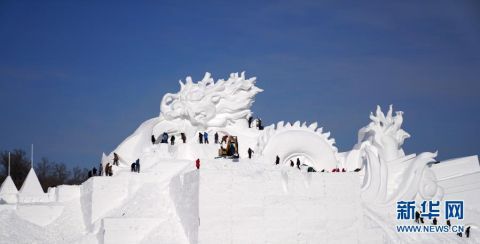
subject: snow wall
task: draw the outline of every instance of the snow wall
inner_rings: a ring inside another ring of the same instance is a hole
[[[199,211],[199,171],[192,171],[184,174],[173,177],[169,185],[171,198],[175,204],[175,207],[186,236],[190,244],[194,244],[198,243],[198,233]]]
[[[334,174],[310,173],[301,172],[293,169],[260,170],[253,168],[240,170],[232,168],[222,169],[200,169],[199,174],[199,226],[198,243],[356,243],[360,239],[363,226],[363,215],[360,197],[360,183],[357,173],[338,173]]]

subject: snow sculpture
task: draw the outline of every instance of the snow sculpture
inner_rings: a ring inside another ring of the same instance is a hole
[[[186,83],[179,82],[181,87],[180,91],[175,94],[168,93],[162,98],[160,116],[167,120],[184,119],[189,121],[193,125],[203,130],[209,127],[224,127],[238,120],[247,118],[251,113],[250,108],[254,101],[254,96],[262,90],[255,86],[256,79],[255,77],[248,79],[245,78],[245,72],[242,72],[240,76],[236,73],[231,74],[228,80],[221,79],[216,82],[211,78],[211,74],[207,72],[202,80],[197,83],[193,83],[191,77],[186,77]]]
[[[19,202],[27,203],[32,202],[45,202],[49,201],[48,197],[44,192],[41,186],[37,176],[33,168],[31,168],[20,190],[18,195],[19,197]]]
[[[337,167],[337,156],[336,158],[337,149],[334,145],[335,141],[333,138],[329,140],[330,132],[323,133],[323,128],[317,128],[316,122],[308,126],[305,121],[301,126],[300,120],[292,124],[281,121],[276,126],[272,125],[265,128],[263,133],[258,140],[256,151],[262,154],[265,160],[270,163],[274,163],[278,154],[282,164],[289,164],[290,160],[296,161],[298,157],[302,163],[313,167],[319,171],[323,169],[330,170]]]
[[[18,191],[10,175],[9,174],[0,187],[0,202],[3,201],[11,204],[16,203],[18,199],[17,198]]]
[[[395,116],[392,116],[392,105],[390,105],[389,110],[386,117],[379,106],[377,106],[376,114],[371,113],[369,118],[373,121],[368,125],[360,129],[358,133],[358,143],[360,144],[365,141],[370,141],[377,149],[382,160],[386,162],[397,159],[405,155],[401,147],[406,139],[410,137],[410,135],[402,129],[400,128],[403,122],[403,112],[397,111]]]
[[[417,197],[427,200],[435,198],[440,200],[443,196],[443,189],[437,185],[437,181],[433,172],[427,166],[427,164],[435,161],[436,153],[424,152],[417,156],[413,154],[405,156],[402,146],[405,139],[411,136],[401,128],[403,120],[403,112],[396,112],[396,116],[392,116],[392,106],[391,104],[386,117],[379,106],[377,106],[376,115],[370,114],[371,123],[367,126],[360,129],[358,135],[359,142],[349,154],[345,162],[350,169],[354,167],[364,167],[364,174],[362,189],[362,196],[363,200],[376,206],[390,206],[401,200],[411,200]]]

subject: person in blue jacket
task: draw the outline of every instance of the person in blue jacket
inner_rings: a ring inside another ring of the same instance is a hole
[[[204,139],[204,143],[206,144],[209,144],[208,137],[208,133],[206,132],[205,131],[203,135]]]

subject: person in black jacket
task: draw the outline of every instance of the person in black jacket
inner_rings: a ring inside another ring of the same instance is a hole
[[[295,166],[294,162],[292,161],[294,160],[290,160],[290,166],[293,167]]]
[[[276,157],[275,163],[277,166],[280,162],[280,159],[278,155]]]
[[[199,133],[199,143],[202,144],[203,144],[203,135],[200,131]]]
[[[300,169],[300,164],[301,166],[300,160],[301,159],[297,158],[296,163],[298,169]]]
[[[174,145],[175,143],[175,137],[176,136],[172,135],[170,141],[171,141],[171,145]]]
[[[118,163],[119,159],[119,157],[114,151],[114,156],[113,165],[119,166],[119,161]]]
[[[137,173],[140,173],[140,161],[138,158],[135,163],[135,168]]]
[[[252,154],[254,151],[250,148],[248,148],[248,156],[250,160],[252,156]]]
[[[217,144],[218,144],[219,140],[219,136],[217,132],[214,134],[214,143]]]
[[[156,140],[154,134],[153,136],[152,134],[151,139],[152,144],[155,144]]]
[[[131,164],[131,172],[136,172],[136,163],[135,162]]]
[[[186,144],[186,137],[185,133],[182,132],[181,134],[181,138],[184,144],[185,142]]]

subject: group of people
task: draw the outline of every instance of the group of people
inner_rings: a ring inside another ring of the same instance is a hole
[[[117,165],[118,167],[118,158],[116,161],[114,160],[113,164],[108,163],[105,165],[105,169],[103,172],[105,176],[113,176],[113,172],[112,167],[113,165]],[[99,169],[98,171],[96,167],[91,168],[93,169],[89,171],[88,172],[88,178],[95,176],[102,176],[102,169],[103,167],[101,163],[100,162]]]
[[[199,132],[198,139],[199,143],[202,144],[209,144],[208,135],[208,133],[206,132]],[[218,133],[215,134],[218,139]]]
[[[299,158],[296,159],[296,163],[292,160],[290,160],[290,165],[291,167],[295,167],[295,165],[297,169],[301,170],[301,166],[302,166],[301,162]],[[330,172],[346,172],[348,171],[344,168],[341,169],[337,167],[333,169]],[[307,172],[317,172],[313,167],[309,166],[308,165]],[[275,161],[275,165],[279,165],[280,163],[280,158],[277,154]],[[319,172],[326,173],[330,173],[324,169]],[[358,168],[354,170],[354,172],[358,172],[362,169]],[[249,158],[251,158],[251,155],[250,150],[251,150],[249,147]],[[304,164],[303,164],[304,166],[306,165]]]
[[[260,118],[256,118],[258,119],[255,119],[256,123],[256,128],[260,130],[263,130],[262,120]],[[252,128],[252,124],[254,120],[254,118],[250,116],[248,119],[248,122],[249,128]]]
[[[421,217],[421,211],[416,211],[415,214],[415,223],[422,224],[426,223],[425,222],[423,217]],[[465,230],[465,237],[468,238],[470,237],[470,226],[468,226]],[[436,217],[434,217],[432,221],[433,226],[438,224],[438,221]],[[448,218],[446,221],[446,225],[450,227],[451,227],[451,222]],[[463,233],[458,231],[457,236],[462,237],[463,237]]]
[[[170,144],[174,146],[176,138],[175,135],[171,135],[170,138],[167,132],[163,132],[161,136],[161,140],[160,143],[164,143],[168,144],[170,140]],[[180,133],[180,137],[183,143],[186,143],[186,136],[184,132]],[[151,139],[152,144],[155,144],[157,141],[156,137],[153,135],[152,134]]]
[[[135,172],[140,173],[140,159],[137,159],[136,161],[131,164],[131,172]]]

